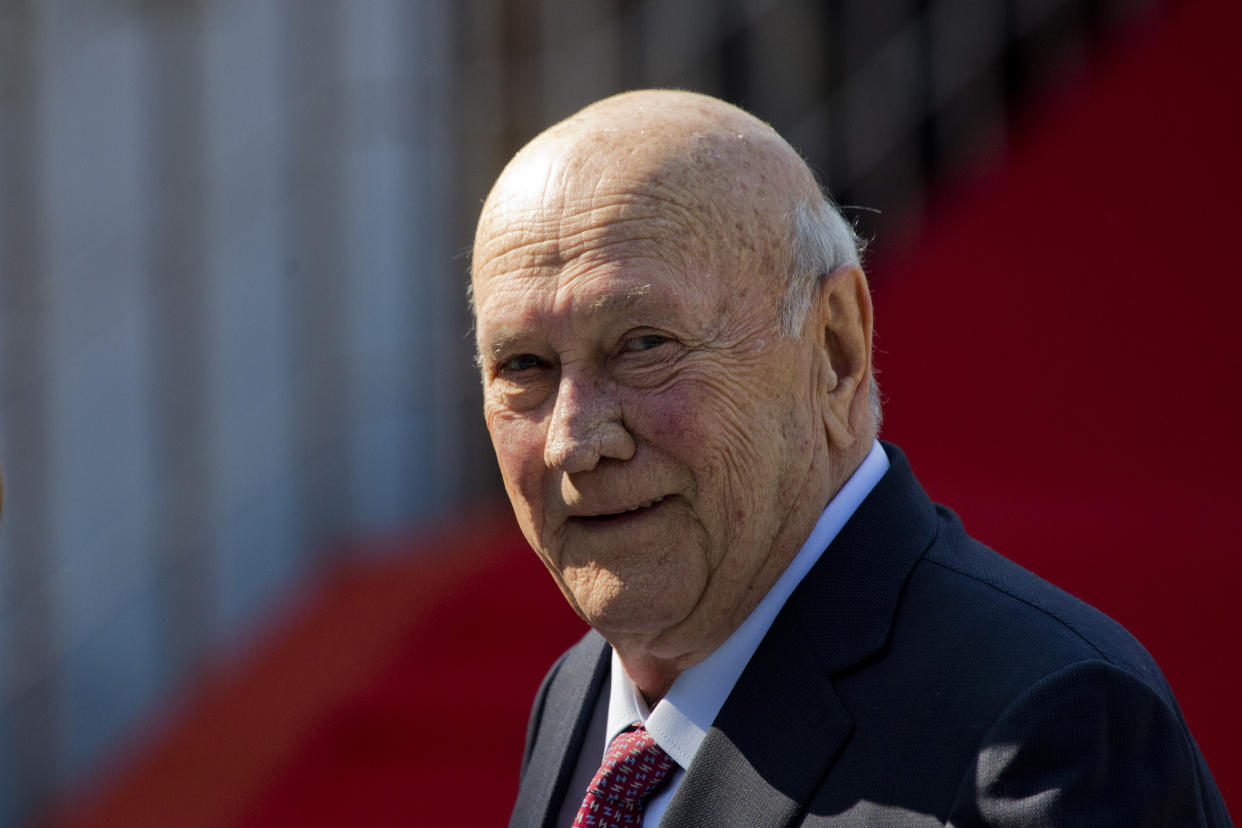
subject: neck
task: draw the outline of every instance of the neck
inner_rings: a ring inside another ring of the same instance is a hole
[[[649,708],[653,708],[660,699],[664,697],[685,667],[678,667],[675,661],[655,658],[645,653],[630,653],[628,657],[624,650],[618,649],[617,652],[626,673],[642,695]]]

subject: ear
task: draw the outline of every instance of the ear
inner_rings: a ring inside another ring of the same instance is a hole
[[[839,450],[847,448],[860,438],[868,435],[871,426],[870,391],[873,321],[873,312],[869,288],[863,271],[857,265],[843,265],[820,279],[815,306],[818,344],[822,349],[825,364],[820,383],[822,415],[830,446]]]

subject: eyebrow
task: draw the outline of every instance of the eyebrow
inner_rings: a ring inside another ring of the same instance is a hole
[[[525,338],[525,334],[512,334],[498,337],[490,344],[486,350],[486,354],[494,361],[498,361],[504,353],[510,349],[514,344]],[[484,354],[481,351],[476,357],[476,363],[481,365]]]
[[[613,293],[598,297],[589,304],[588,311],[592,314],[599,314],[629,308],[651,292],[651,283],[633,287],[621,293]]]
[[[587,312],[593,316],[630,308],[651,293],[652,285],[648,283],[630,288],[621,292],[606,294],[595,299],[587,306]],[[486,353],[493,361],[498,361],[518,343],[527,338],[528,334],[524,332],[500,335],[487,346]],[[484,354],[480,353],[476,355],[476,363],[481,363]]]

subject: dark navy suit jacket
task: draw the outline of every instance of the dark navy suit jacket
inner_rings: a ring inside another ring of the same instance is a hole
[[[1230,826],[1226,808],[1166,681],[1147,652],[1119,624],[971,539],[953,513],[929,501],[898,448],[885,444],[892,466],[787,602],[733,689],[669,805],[661,826],[910,825],[1091,826]],[[552,825],[563,798],[583,795],[566,789],[596,705],[604,704],[610,652],[605,640],[592,631],[556,662],[539,691],[531,715],[512,828]]]

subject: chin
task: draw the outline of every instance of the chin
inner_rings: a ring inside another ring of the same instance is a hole
[[[609,640],[614,636],[654,636],[682,622],[694,607],[695,602],[680,595],[665,593],[654,594],[650,590],[622,589],[608,595],[588,594],[575,594],[582,617]]]

